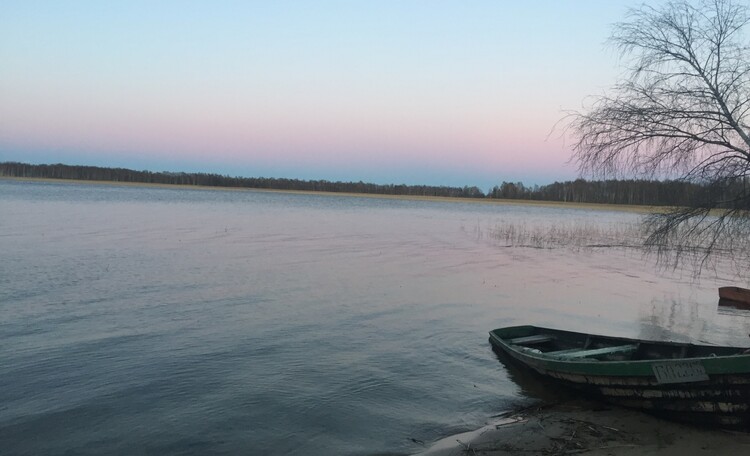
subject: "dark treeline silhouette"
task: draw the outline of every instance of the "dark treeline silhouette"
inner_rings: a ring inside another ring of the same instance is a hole
[[[750,182],[746,179],[725,179],[705,184],[679,180],[619,180],[587,181],[582,178],[574,181],[556,182],[548,185],[529,187],[520,182],[503,182],[500,186],[496,186],[489,192],[488,197],[493,198],[521,199],[583,203],[620,204],[633,205],[734,208],[739,196],[747,195]]]
[[[256,177],[258,178],[233,177],[216,174],[202,173],[163,172],[139,171],[121,168],[109,168],[90,166],[75,166],[60,164],[44,164],[38,165],[13,162],[0,163],[0,176],[26,178],[42,178],[140,183],[207,186],[264,189],[333,192],[392,195],[477,198],[484,198],[485,194],[477,187],[458,187],[415,185],[384,185],[360,182],[332,182],[324,180],[308,180]]]
[[[61,164],[37,165],[12,162],[0,163],[0,177],[68,179],[119,182],[185,185],[285,190],[313,191],[392,195],[476,198],[510,199],[589,203],[665,206],[695,206],[712,198],[730,200],[731,196],[743,190],[736,187],[749,185],[746,181],[728,182],[724,185],[704,185],[684,181],[622,180],[589,181],[582,179],[531,187],[519,182],[505,182],[495,187],[486,195],[476,186],[455,187],[416,185],[384,185],[360,182],[332,182],[324,180],[306,180],[260,177],[256,178],[234,177],[205,173],[162,172],[140,171],[121,168],[108,168],[89,166],[74,166]]]

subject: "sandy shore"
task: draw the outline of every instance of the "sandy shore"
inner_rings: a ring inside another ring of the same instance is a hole
[[[562,403],[532,406],[523,410],[509,412],[499,415],[490,423],[478,430],[445,438],[431,445],[421,456],[484,455],[498,456],[513,455],[571,455],[575,454],[625,456],[648,455],[683,456],[698,455],[733,455],[750,454],[750,434],[719,430],[701,429],[659,419],[643,413],[598,403],[576,400]]]

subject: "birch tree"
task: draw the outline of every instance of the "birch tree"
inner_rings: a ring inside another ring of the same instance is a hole
[[[645,5],[629,11],[625,21],[615,25],[610,41],[627,65],[624,74],[608,94],[593,98],[583,112],[573,113],[571,125],[574,136],[573,157],[582,173],[603,176],[669,177],[702,184],[703,191],[696,193],[688,205],[651,216],[646,221],[647,234],[646,245],[676,265],[685,253],[698,253],[702,267],[712,254],[735,252],[746,246],[750,237],[750,62],[748,3],[734,0],[681,0],[654,7]]]

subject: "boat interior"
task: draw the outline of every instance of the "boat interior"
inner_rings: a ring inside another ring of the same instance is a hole
[[[743,348],[700,345],[672,342],[653,342],[630,339],[591,335],[564,331],[533,327],[517,327],[515,331],[493,333],[515,349],[534,355],[541,355],[559,360],[578,361],[623,361],[673,359],[726,356],[745,354],[749,351]]]

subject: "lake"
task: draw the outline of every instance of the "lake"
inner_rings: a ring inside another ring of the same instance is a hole
[[[531,226],[576,224],[615,226],[639,222],[637,214],[604,210],[279,193],[0,180],[0,453],[4,455],[94,455],[105,454],[206,455],[262,454],[327,455],[410,454],[424,449],[421,443],[480,426],[492,415],[534,398],[535,393],[516,384],[491,350],[486,332],[502,325],[533,324],[623,336],[749,345],[750,319],[740,311],[717,311],[717,286],[737,283],[729,272],[719,270],[696,283],[688,271],[662,271],[638,251],[612,248],[586,249],[508,247],[490,234],[498,224],[516,223]]]

